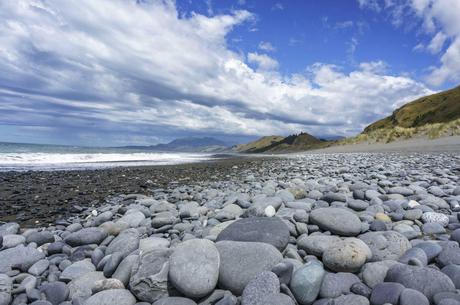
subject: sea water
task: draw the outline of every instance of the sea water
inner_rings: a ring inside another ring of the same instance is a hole
[[[60,170],[83,169],[92,169],[125,166],[166,165],[200,162],[206,161],[214,157],[212,154],[198,153],[164,152],[151,151],[147,148],[88,147],[32,144],[6,143],[0,142],[0,171],[8,171],[13,170],[17,171],[34,170]]]

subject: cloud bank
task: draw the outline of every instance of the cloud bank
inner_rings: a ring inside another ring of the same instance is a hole
[[[237,53],[228,48],[226,37],[237,26],[249,26],[255,15],[245,10],[237,10],[225,15],[206,16],[195,13],[180,15],[173,1],[138,1],[104,0],[60,1],[18,0],[0,1],[0,125],[29,128],[34,125],[44,129],[67,131],[86,144],[127,144],[153,142],[188,134],[199,134],[253,136],[272,134],[287,134],[304,130],[317,135],[349,135],[359,132],[367,124],[389,113],[396,107],[414,98],[433,92],[424,85],[406,76],[386,74],[386,64],[379,61],[360,64],[354,72],[344,72],[341,67],[324,63],[315,63],[308,67],[299,67],[300,74],[282,75],[277,60],[262,52],[270,50],[262,47],[247,54]],[[431,73],[439,76],[448,73],[443,66]],[[446,53],[446,62],[456,59]]]

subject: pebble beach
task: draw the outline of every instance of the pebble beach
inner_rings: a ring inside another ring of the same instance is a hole
[[[14,213],[2,206],[0,233],[0,304],[69,305],[195,305],[263,305],[370,305],[460,305],[460,155],[456,151],[415,153],[411,152],[304,154],[270,158],[224,160],[213,163],[150,168],[129,168],[92,171],[17,173],[2,173],[2,193],[8,205],[20,205]],[[27,191],[27,181],[37,183],[33,177],[47,181],[37,201],[33,201],[38,190]],[[73,191],[78,186],[78,192],[65,191],[62,187],[66,182]],[[53,197],[51,191],[61,192]]]

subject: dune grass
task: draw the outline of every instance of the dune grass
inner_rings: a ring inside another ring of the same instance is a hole
[[[448,136],[460,135],[460,118],[452,121],[444,123],[439,123],[427,124],[422,126],[406,128],[397,126],[392,128],[382,128],[370,131],[366,133],[362,133],[354,137],[344,139],[337,142],[336,144],[341,145],[364,143],[387,143],[414,138],[422,138],[433,139]]]

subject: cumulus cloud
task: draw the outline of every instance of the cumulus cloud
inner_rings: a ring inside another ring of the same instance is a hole
[[[279,64],[276,60],[265,54],[259,54],[256,52],[252,53],[248,53],[248,59],[249,63],[255,63],[258,67],[259,69],[264,70],[272,70],[278,68]]]
[[[271,52],[276,51],[276,48],[269,42],[261,41],[258,46],[259,49],[267,52]]]
[[[386,0],[379,2],[376,0],[357,0],[361,7],[376,10],[375,8],[384,8],[389,12],[393,19],[393,24],[399,26],[409,17],[415,17],[420,21],[423,32],[431,37],[431,41],[426,46],[422,43],[418,43],[412,50],[419,51],[425,50],[433,54],[439,54],[439,62],[438,66],[432,68],[430,72],[425,78],[429,85],[439,86],[449,82],[460,82],[460,23],[458,17],[458,12],[460,12],[460,1],[456,0]]]
[[[173,1],[159,1],[83,0],[78,2],[53,0],[0,1],[0,125],[21,128],[29,126],[48,127],[50,133],[64,131],[68,138],[74,136],[89,145],[105,139],[112,143],[150,142],[187,134],[242,135],[287,134],[304,130],[319,135],[348,135],[358,132],[367,124],[391,112],[394,107],[431,91],[422,84],[405,76],[385,75],[376,63],[363,63],[358,70],[346,73],[339,67],[322,63],[312,64],[303,74],[283,75],[277,70],[278,62],[267,55],[251,51],[246,57],[228,49],[226,36],[235,26],[253,26],[249,21],[255,17],[247,10],[237,10],[225,15],[206,16],[194,13],[189,16],[179,15]]]

